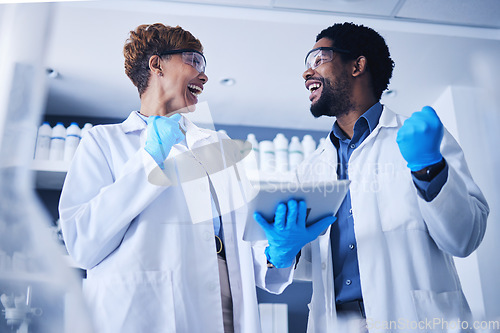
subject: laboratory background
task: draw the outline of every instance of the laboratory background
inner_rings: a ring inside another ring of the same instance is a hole
[[[131,111],[139,109],[140,102],[136,89],[124,73],[122,49],[129,32],[141,24],[158,22],[187,29],[203,42],[209,80],[200,98],[198,111],[191,115],[196,123],[226,132],[231,138],[250,142],[259,159],[259,166],[249,167],[249,174],[273,179],[288,172],[315,148],[331,129],[334,119],[323,117],[316,120],[309,112],[308,92],[301,76],[304,70],[304,57],[314,44],[316,35],[323,29],[338,22],[352,22],[372,27],[385,38],[395,64],[394,74],[381,102],[396,112],[409,115],[427,105],[433,106],[444,124],[463,148],[471,173],[487,199],[491,209],[484,241],[476,251],[466,258],[456,258],[457,269],[474,317],[479,320],[500,320],[500,193],[500,150],[497,146],[500,139],[500,0],[268,0],[114,1],[110,0],[37,3],[10,3],[0,0],[0,258],[0,332],[89,332],[87,312],[79,290],[85,272],[75,267],[67,255],[59,227],[57,207],[64,179],[79,141],[93,125],[122,122]],[[257,290],[263,333],[305,332],[312,289],[310,282],[296,281],[280,296]]]

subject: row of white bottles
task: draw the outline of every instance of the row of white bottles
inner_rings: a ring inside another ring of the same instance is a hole
[[[250,133],[247,137],[247,141],[252,145],[252,153],[254,157],[254,163],[247,165],[251,169],[259,168],[259,170],[267,173],[280,172],[286,172],[294,170],[303,160],[316,150],[316,143],[311,135],[305,135],[301,142],[298,136],[293,136],[289,142],[283,133],[278,133],[273,140],[265,140],[258,142],[254,134]]]
[[[72,122],[67,129],[60,121],[52,128],[48,122],[44,122],[39,128],[36,143],[34,156],[35,160],[70,161],[73,157],[77,147],[84,134],[94,126],[87,122],[81,130],[77,123]]]

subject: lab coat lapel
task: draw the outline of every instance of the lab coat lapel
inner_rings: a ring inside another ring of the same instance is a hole
[[[320,268],[321,266],[321,274],[323,282],[323,287],[326,295],[325,302],[328,319],[333,317],[335,294],[334,296],[334,288],[332,276],[333,276],[333,266],[326,263],[332,263],[331,249],[330,240],[330,231],[331,227],[328,227],[325,233],[324,233],[318,237],[320,256],[322,258]]]
[[[190,121],[190,120],[183,116],[182,119],[184,128],[186,132],[186,142],[189,149],[193,149],[200,146],[204,144],[205,140],[211,136],[210,132],[204,129],[200,128]]]
[[[387,128],[398,127],[398,120],[395,113],[391,110],[384,106],[383,107],[383,111],[381,114],[378,125],[376,127],[369,135],[353,152],[350,158],[349,163],[351,163],[357,156],[360,152],[363,147],[371,142],[378,134],[381,128]]]
[[[210,187],[206,173],[202,165],[195,157],[192,152],[193,145],[200,140],[207,138],[200,134],[200,129],[195,126],[183,116],[180,121],[181,128],[185,131],[187,147],[182,144],[177,144],[173,146],[169,158],[173,158],[176,163],[176,172],[178,176],[178,180],[181,186],[191,218],[192,223],[194,224],[210,220],[213,218],[212,206],[210,196]]]
[[[384,105],[383,110],[383,111],[380,117],[379,122],[379,126],[376,127],[396,127],[399,125],[396,114],[391,110],[385,106]]]
[[[173,146],[170,153],[169,158],[176,157],[182,153],[183,158],[186,152],[209,142],[210,134],[209,132],[196,126],[189,120],[185,117],[183,115],[179,123],[180,123],[181,127],[185,133],[185,138],[187,147],[182,144],[177,144]],[[191,157],[193,155],[188,153]]]
[[[325,142],[324,143],[324,150],[322,153],[326,159],[326,160],[330,161],[330,162],[332,166],[336,166],[338,162],[337,152],[336,148],[332,142],[329,134],[326,138]]]

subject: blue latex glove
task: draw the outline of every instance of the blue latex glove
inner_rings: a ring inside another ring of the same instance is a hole
[[[443,157],[440,151],[440,146],[443,136],[443,126],[434,109],[429,106],[424,106],[421,111],[413,113],[411,117],[407,119],[397,133],[397,141],[401,154],[407,162],[408,167],[413,171],[418,171],[441,161]]]
[[[274,223],[266,221],[258,212],[253,213],[254,219],[261,225],[265,232],[269,245],[265,251],[268,261],[278,268],[285,268],[291,266],[296,256],[303,246],[317,238],[328,226],[335,222],[336,216],[329,216],[318,221],[306,227],[306,223],[307,207],[305,201],[300,201],[298,204],[296,200],[289,200],[287,204],[281,203],[276,207]]]
[[[179,143],[184,139],[184,135],[180,129],[178,123],[181,118],[181,114],[175,114],[170,117],[160,116],[149,116],[147,122],[147,137],[145,145],[145,149],[153,158],[162,170],[164,167],[163,163],[167,157],[173,145]]]

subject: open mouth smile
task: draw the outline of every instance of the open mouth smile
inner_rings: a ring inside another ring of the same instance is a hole
[[[312,83],[308,88],[311,93],[312,93],[316,90],[320,88],[321,84],[319,83]]]
[[[311,94],[310,93],[309,100],[311,101],[321,94],[322,86],[322,85],[321,81],[315,80],[309,80],[305,82],[306,89],[308,89],[309,90]]]
[[[192,84],[188,84],[188,86],[187,86],[190,93],[195,97],[197,97],[202,93],[203,89],[203,88],[197,85]]]

